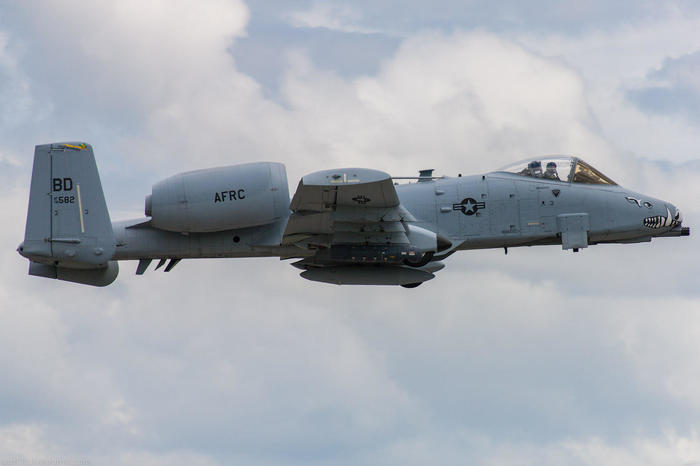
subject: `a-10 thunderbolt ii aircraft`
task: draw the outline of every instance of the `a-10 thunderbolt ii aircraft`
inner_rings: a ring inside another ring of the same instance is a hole
[[[155,258],[167,273],[182,259],[199,258],[277,257],[296,260],[292,265],[302,270],[301,276],[309,280],[335,284],[419,286],[444,267],[443,260],[458,250],[479,249],[543,245],[561,245],[562,249],[576,251],[594,244],[648,242],[654,237],[688,236],[680,211],[673,204],[625,189],[579,158],[559,156],[533,158],[484,175],[433,178],[431,170],[422,171],[416,182],[399,184],[386,172],[364,168],[347,168],[317,171],[301,178],[291,203],[284,164],[259,162],[180,173],[155,184],[145,199],[145,218],[111,223],[91,146],[83,142],[36,145],[24,242],[17,251],[30,260],[28,274],[103,287],[116,280],[119,260],[139,260],[136,273],[142,275]]]

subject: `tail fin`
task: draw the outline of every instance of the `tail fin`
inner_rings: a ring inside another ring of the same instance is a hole
[[[115,253],[115,239],[92,148],[88,143],[56,143],[36,146],[35,151],[24,244],[20,245],[19,252],[36,264],[30,264],[29,274],[105,286],[113,281],[118,271],[117,265],[108,263]]]

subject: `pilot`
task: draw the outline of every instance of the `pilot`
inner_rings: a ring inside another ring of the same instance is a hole
[[[519,174],[524,176],[537,177],[542,177],[541,161],[533,161],[528,163],[527,167],[520,171]]]
[[[557,172],[557,166],[555,162],[551,161],[547,163],[545,173],[544,171],[543,177],[547,179],[555,180],[559,180],[560,182],[560,179]]]
[[[528,166],[529,176],[541,178],[543,175],[542,170],[542,166],[540,161],[533,161],[528,164]]]

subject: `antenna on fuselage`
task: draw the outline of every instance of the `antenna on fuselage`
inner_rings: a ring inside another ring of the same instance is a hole
[[[419,171],[419,176],[415,177],[392,177],[392,179],[397,180],[418,180],[418,182],[427,182],[432,180],[446,178],[443,176],[433,176],[434,169],[424,169]]]

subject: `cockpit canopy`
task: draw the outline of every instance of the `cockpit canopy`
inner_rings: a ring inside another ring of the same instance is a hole
[[[564,156],[547,156],[543,157],[526,159],[497,170],[512,173],[519,175],[556,181],[590,184],[617,185],[614,181],[578,157]]]

